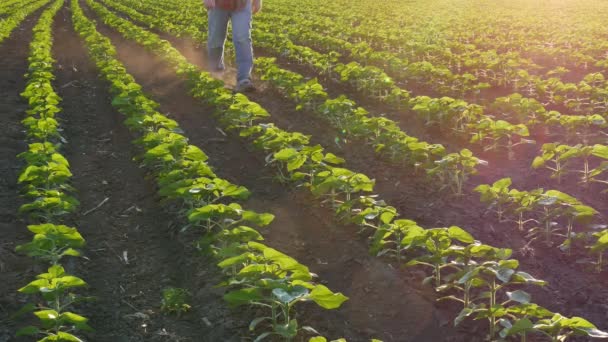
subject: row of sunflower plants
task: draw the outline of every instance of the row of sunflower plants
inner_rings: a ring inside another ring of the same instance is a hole
[[[397,123],[385,117],[370,117],[368,112],[363,108],[357,107],[356,103],[342,95],[332,100],[315,78],[306,82],[302,75],[278,67],[272,58],[258,58],[255,63],[261,73],[261,78],[268,81],[290,98],[296,102],[298,110],[305,109],[310,110],[329,122],[334,128],[345,135],[349,139],[361,139],[372,146],[376,152],[394,162],[403,163],[426,170],[429,175],[437,177],[445,187],[451,188],[456,195],[462,195],[464,184],[470,175],[477,172],[476,167],[487,163],[475,157],[467,150],[455,153],[448,154],[443,146],[439,144],[430,144],[408,135],[400,129]]]
[[[340,221],[357,224],[371,240],[371,252],[376,255],[383,255],[410,266],[428,266],[431,270],[428,280],[446,299],[454,299],[462,304],[462,312],[455,320],[456,325],[466,318],[487,320],[490,338],[539,334],[547,336],[553,340],[563,340],[572,335],[608,337],[607,333],[600,331],[591,323],[580,317],[567,318],[557,313],[553,313],[531,302],[531,296],[519,288],[524,285],[542,285],[546,283],[519,269],[519,261],[510,258],[512,251],[482,244],[460,227],[424,229],[411,220],[399,219],[397,211],[373,194],[374,182],[364,175],[338,166],[344,160],[323,151],[322,146],[310,146],[307,137],[299,133],[283,131],[270,123],[261,122],[270,116],[265,110],[242,94],[232,94],[222,83],[188,62],[170,43],[122,18],[92,0],[86,1],[106,24],[114,28],[126,38],[134,40],[161,57],[176,70],[177,74],[187,80],[193,96],[215,106],[217,120],[225,130],[247,139],[256,147],[265,152],[268,166],[273,167],[282,179],[308,189],[322,201],[331,205]]]
[[[61,110],[59,106],[60,98],[52,87],[54,59],[51,54],[53,41],[52,32],[52,23],[57,12],[64,4],[64,0],[57,0],[44,12],[33,29],[34,34],[31,44],[26,88],[21,95],[28,100],[29,106],[26,117],[22,122],[25,128],[29,145],[29,149],[18,156],[27,164],[19,176],[18,182],[23,185],[23,192],[27,202],[20,207],[19,212],[26,216],[31,224],[28,228],[34,235],[31,241],[16,247],[17,251],[48,265],[48,271],[37,275],[35,279],[18,290],[21,293],[31,296],[31,301],[18,312],[15,317],[31,313],[37,318],[38,324],[24,327],[17,331],[17,336],[29,336],[36,337],[38,341],[82,341],[76,335],[91,330],[86,317],[73,312],[75,304],[92,299],[78,294],[80,289],[87,286],[84,280],[68,273],[61,264],[66,257],[79,257],[85,241],[77,229],[61,224],[67,215],[75,213],[79,203],[73,196],[75,190],[70,184],[71,174],[68,160],[59,152],[65,140],[61,135],[56,116]]]
[[[298,325],[297,313],[298,303],[311,301],[326,309],[335,309],[341,306],[347,297],[313,281],[313,275],[307,267],[289,256],[263,244],[263,238],[257,229],[269,225],[274,219],[273,215],[244,209],[238,202],[247,199],[251,193],[245,188],[218,177],[207,162],[208,156],[197,147],[188,143],[177,123],[157,111],[159,105],[147,97],[125,68],[116,58],[116,52],[110,41],[96,31],[95,24],[85,17],[77,1],[72,1],[72,10],[75,29],[84,40],[90,55],[109,84],[113,106],[126,117],[125,125],[140,137],[133,142],[144,151],[137,159],[155,177],[161,198],[175,203],[178,213],[189,220],[188,227],[199,229],[203,235],[197,244],[200,249],[217,257],[219,267],[227,279],[218,285],[228,288],[223,298],[232,306],[250,305],[262,309],[257,317],[251,321],[250,330],[259,332],[256,342],[272,336],[278,336],[286,340],[294,339],[301,331],[316,332],[312,327]]]
[[[50,2],[50,0],[40,0],[38,1],[32,2],[20,8],[16,8],[12,11],[8,17],[1,19],[0,32],[0,44],[6,39],[10,36],[14,29],[20,25],[27,17],[42,7]]]
[[[14,12],[20,7],[21,7],[27,4],[29,0],[8,0],[0,4],[0,16],[9,15],[10,15]]]
[[[565,179],[570,179],[575,178],[580,186],[584,189],[590,189],[595,190],[594,185],[599,185],[602,189],[601,193],[605,193],[608,182],[606,175],[608,168],[608,146],[601,144],[587,145],[589,144],[580,144],[572,145],[557,143],[547,143],[542,146],[540,153],[533,161],[531,165],[533,169],[543,170],[548,173],[550,178],[556,180],[558,184],[562,184]],[[584,130],[579,133],[584,133]]]
[[[601,272],[603,268],[603,255],[608,246],[608,231],[605,224],[601,224],[600,215],[598,211],[572,196],[556,190],[545,190],[541,188],[527,191],[518,190],[511,188],[512,182],[510,178],[503,178],[491,184],[482,184],[475,189],[480,195],[480,200],[489,206],[489,210],[496,214],[499,222],[512,224],[519,231],[526,233],[527,243],[529,245],[537,241],[541,241],[548,246],[557,245],[559,249],[570,254],[575,246],[586,250],[596,258],[581,260],[594,265],[597,273]]]
[[[25,1],[23,0],[8,0],[0,4],[0,10],[5,11],[15,5],[21,4]],[[2,12],[5,13],[7,12]]]
[[[605,141],[605,136],[602,131],[608,126],[606,118],[606,114],[563,114],[556,110],[547,110],[545,106],[536,99],[525,97],[520,94],[516,93],[508,96],[498,98],[491,104],[487,107],[487,111],[491,114],[516,123],[524,124],[531,128],[539,131],[545,136],[553,138],[557,138],[566,142],[579,142],[586,145],[595,142]]]
[[[591,184],[596,183],[604,185],[608,185],[608,181],[605,173],[608,169],[608,146],[600,144],[590,145],[576,144],[578,145],[570,145],[555,143],[550,143],[542,145],[541,154],[535,158],[532,164],[533,168],[537,169],[541,168],[549,170],[551,178],[556,179],[560,185],[563,178],[569,175],[579,175],[579,182],[583,187],[588,188]]]
[[[560,79],[560,75],[566,74],[570,70],[563,68],[552,71],[551,77],[545,78],[535,75],[531,75],[526,70],[519,71],[512,85],[514,91],[522,93],[529,97],[535,98],[546,106],[561,107],[575,114],[583,114],[606,113],[608,110],[608,83],[601,72],[595,72],[587,74],[577,83],[569,82],[565,82]]]

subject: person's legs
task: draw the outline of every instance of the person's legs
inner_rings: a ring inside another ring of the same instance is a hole
[[[227,34],[227,27],[230,16],[230,12],[216,8],[208,10],[208,39],[207,43],[208,55],[208,63],[210,71],[224,70],[224,46]]]
[[[239,11],[232,12],[231,21],[232,19],[233,42],[235,47],[237,68],[237,84],[251,79],[251,73],[253,66],[253,54],[251,34],[252,16],[251,1],[248,2],[245,8]]]

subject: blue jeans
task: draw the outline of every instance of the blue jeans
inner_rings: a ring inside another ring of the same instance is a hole
[[[210,70],[224,70],[224,45],[226,40],[228,21],[231,19],[233,35],[233,42],[235,47],[237,70],[237,82],[251,78],[251,73],[253,66],[253,54],[251,34],[252,22],[252,5],[249,0],[246,7],[238,11],[227,11],[216,8],[208,10],[208,39],[207,43],[209,66]]]

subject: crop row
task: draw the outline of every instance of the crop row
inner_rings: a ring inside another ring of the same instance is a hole
[[[9,0],[0,4],[0,16],[10,15],[14,12],[15,12],[17,8],[26,4],[28,0]]]
[[[66,215],[74,213],[77,209],[79,203],[73,196],[75,190],[69,183],[72,176],[67,159],[60,153],[61,143],[66,140],[61,137],[56,116],[61,110],[59,104],[61,100],[52,87],[54,61],[51,54],[52,46],[52,27],[53,19],[57,12],[64,5],[64,0],[57,0],[43,13],[33,30],[34,34],[31,44],[26,88],[22,95],[30,103],[26,118],[22,122],[26,130],[29,149],[18,156],[27,164],[17,180],[23,185],[24,197],[29,201],[20,207],[20,213],[26,215],[32,224],[27,227],[34,235],[31,242],[17,246],[16,250],[49,265],[47,273],[38,274],[35,280],[19,289],[20,293],[26,294],[32,297],[29,303],[18,312],[18,316],[31,312],[38,320],[38,324],[22,328],[17,332],[17,336],[42,336],[39,341],[81,341],[74,334],[92,329],[87,324],[88,318],[72,312],[74,304],[90,299],[78,294],[78,289],[87,286],[85,281],[68,273],[60,263],[65,256],[79,257],[85,241],[77,229],[62,224]]]
[[[25,1],[23,0],[8,0],[0,4],[0,10],[4,12],[1,13],[7,13],[13,6],[22,4]]]
[[[540,333],[555,339],[564,339],[571,335],[607,336],[589,322],[579,317],[567,318],[530,302],[530,295],[521,290],[506,291],[511,288],[523,285],[543,285],[545,282],[519,270],[519,261],[510,258],[512,250],[483,245],[459,227],[424,229],[411,220],[399,219],[396,210],[371,194],[374,183],[365,175],[332,165],[343,161],[333,155],[324,153],[322,146],[309,146],[307,137],[301,134],[284,131],[269,123],[257,123],[268,118],[269,114],[257,104],[250,101],[241,94],[232,95],[224,88],[222,82],[213,79],[191,64],[168,43],[157,36],[117,16],[92,0],[86,2],[106,24],[114,28],[128,39],[134,40],[160,56],[175,69],[178,75],[187,79],[193,96],[217,107],[216,115],[220,124],[228,131],[233,131],[266,153],[269,166],[275,168],[282,178],[305,187],[335,210],[337,217],[345,223],[354,223],[366,231],[371,239],[371,249],[374,254],[391,256],[400,263],[408,260],[408,265],[426,265],[431,267],[430,281],[434,283],[438,291],[446,292],[446,299],[455,299],[462,304],[462,312],[454,322],[459,323],[467,317],[488,320],[491,337],[522,335]]]
[[[313,282],[313,275],[308,268],[287,255],[269,247],[260,242],[264,239],[255,227],[265,227],[273,221],[273,215],[243,209],[239,203],[251,195],[248,190],[218,177],[207,163],[208,158],[202,150],[189,143],[176,122],[156,111],[159,105],[148,98],[124,67],[116,58],[116,52],[110,41],[96,31],[95,24],[85,17],[77,1],[73,1],[72,6],[74,26],[85,42],[90,55],[109,84],[113,98],[112,105],[127,118],[125,122],[129,129],[141,137],[133,142],[145,151],[137,158],[155,177],[161,198],[177,203],[180,215],[186,217],[191,227],[201,230],[202,236],[198,243],[199,248],[216,256],[226,279],[221,285],[229,288],[224,297],[232,306],[251,305],[264,308],[263,313],[252,321],[250,329],[262,330],[258,340],[271,335],[278,335],[286,339],[294,338],[302,329],[310,331],[310,327],[300,327],[296,318],[296,303],[311,300],[326,309],[337,309],[347,298],[339,293],[334,293],[325,286]]]
[[[427,173],[433,177],[437,177],[441,184],[452,189],[453,193],[462,196],[464,184],[469,176],[476,173],[476,167],[486,162],[477,158],[468,150],[448,154],[443,146],[439,144],[430,144],[412,137],[401,131],[397,123],[384,117],[369,117],[366,110],[344,96],[332,100],[315,79],[305,82],[302,75],[280,68],[274,63],[274,59],[266,58],[257,58],[256,65],[262,74],[261,78],[269,81],[286,95],[296,101],[297,105],[296,109],[308,109],[325,119],[337,130],[343,134],[349,139],[361,139],[373,146],[374,151],[394,162],[403,163],[419,168],[425,169]]]
[[[12,31],[22,23],[24,19],[37,10],[51,1],[49,0],[40,0],[31,3],[23,7],[16,9],[10,13],[10,15],[2,20],[2,25],[0,25],[0,44],[7,38],[11,35]]]
[[[598,224],[599,212],[593,208],[584,204],[577,199],[560,191],[539,189],[524,191],[510,188],[511,184],[511,178],[503,178],[491,184],[482,184],[474,190],[480,193],[480,200],[488,205],[491,211],[496,214],[499,222],[509,222],[521,232],[525,232],[528,240],[526,247],[536,241],[542,241],[549,247],[555,245],[555,239],[559,241],[558,248],[570,254],[575,247],[587,250],[590,254],[595,255],[595,261],[587,259],[577,261],[594,264],[596,272],[601,272],[603,268],[603,255],[608,246],[608,230],[604,224]]]

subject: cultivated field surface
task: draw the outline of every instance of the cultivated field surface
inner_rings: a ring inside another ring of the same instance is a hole
[[[1,0],[0,11],[0,342],[45,341],[134,342],[161,341],[222,342],[255,341],[361,342],[593,341],[608,338],[608,225],[608,1],[591,0],[395,0],[377,1],[267,0],[253,18],[254,92],[234,93],[236,65],[230,30],[226,48],[227,71],[207,72],[207,11],[202,0]]]

